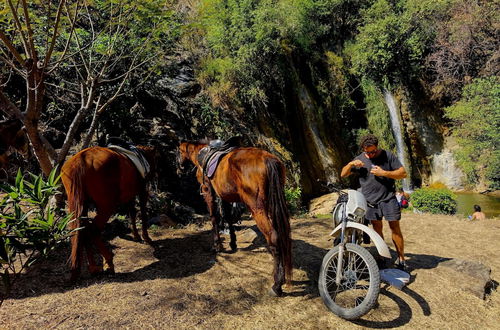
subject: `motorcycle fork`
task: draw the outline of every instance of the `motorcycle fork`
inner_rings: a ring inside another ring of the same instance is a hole
[[[337,263],[337,269],[335,282],[338,287],[340,285],[343,274],[342,270],[343,264],[343,256],[345,248],[346,240],[346,235],[347,220],[345,216],[345,208],[344,206],[343,216],[342,227],[340,237],[339,251]]]

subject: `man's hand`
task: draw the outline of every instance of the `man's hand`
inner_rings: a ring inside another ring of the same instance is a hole
[[[341,176],[342,178],[348,176],[352,173],[351,171],[352,167],[362,167],[364,164],[361,160],[357,159],[355,159],[344,166],[341,171]]]
[[[373,165],[370,171],[370,173],[374,174],[376,176],[386,176],[386,171],[379,167],[380,166]]]
[[[348,164],[351,164],[351,167],[358,167],[358,168],[363,166],[364,164],[361,160],[357,159],[356,159],[352,161]]]

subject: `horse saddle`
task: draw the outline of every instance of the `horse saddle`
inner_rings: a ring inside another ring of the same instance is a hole
[[[132,162],[139,172],[144,179],[150,171],[150,166],[143,154],[136,146],[131,143],[115,137],[108,138],[107,148],[117,152],[127,157]]]
[[[219,164],[223,157],[232,151],[236,148],[241,146],[241,136],[235,136],[225,141],[219,140],[211,140],[208,145],[200,150],[198,157],[198,161],[202,168],[203,173],[210,179],[212,178]]]

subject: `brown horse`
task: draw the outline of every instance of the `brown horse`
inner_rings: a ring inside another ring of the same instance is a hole
[[[8,163],[9,151],[11,147],[20,153],[24,155],[28,154],[28,150],[29,144],[24,131],[22,122],[16,119],[11,119],[0,122],[0,168],[6,167]]]
[[[71,239],[72,250],[71,255],[71,281],[75,281],[80,273],[83,252],[82,247],[86,250],[90,273],[95,274],[102,272],[102,268],[96,265],[93,256],[91,243],[95,244],[104,259],[104,266],[109,274],[114,274],[113,255],[102,239],[101,234],[107,221],[117,211],[118,205],[128,205],[131,218],[134,239],[140,240],[136,225],[136,213],[134,205],[136,195],[139,195],[142,224],[142,236],[145,242],[152,243],[147,231],[147,219],[146,206],[148,194],[146,186],[147,181],[155,172],[156,150],[152,147],[137,146],[151,166],[151,172],[143,178],[131,160],[125,156],[111,149],[100,147],[93,147],[82,150],[65,162],[61,170],[61,178],[67,194],[69,211],[73,213],[75,221],[72,222],[72,229],[83,228],[75,231]],[[96,206],[96,215],[92,222],[86,218],[88,207],[91,202]]]
[[[274,259],[274,282],[271,293],[279,296],[282,295],[282,286],[286,280],[287,284],[291,284],[292,272],[291,237],[289,217],[284,196],[285,168],[281,161],[275,156],[264,150],[256,148],[236,148],[224,157],[220,162],[214,176],[210,179],[204,175],[198,159],[198,153],[208,144],[198,142],[194,143],[182,142],[179,147],[179,165],[182,170],[185,161],[190,160],[197,168],[197,179],[201,186],[203,195],[209,211],[213,227],[214,249],[219,252],[222,248],[216,212],[215,194],[228,204],[234,202],[243,202],[251,212],[259,229],[265,237],[270,251]],[[226,220],[229,226],[231,240],[230,245],[233,251],[236,250],[236,238],[232,222]]]

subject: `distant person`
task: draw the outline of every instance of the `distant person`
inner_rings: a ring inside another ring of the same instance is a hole
[[[395,194],[395,180],[405,178],[407,175],[405,169],[395,155],[388,151],[378,148],[378,138],[371,134],[362,137],[360,145],[363,152],[342,168],[341,177],[346,177],[354,173],[358,174],[359,182],[361,186],[361,190],[367,201],[368,209],[365,218],[371,222],[376,232],[383,238],[383,227],[382,218],[388,221],[392,234],[392,238],[398,254],[398,259],[396,265],[400,270],[406,270],[404,254],[404,242],[399,222],[401,218],[401,210]]]
[[[474,205],[474,211],[475,211],[472,215],[470,219],[471,221],[474,220],[484,220],[486,219],[486,215],[481,211],[481,207],[478,205]]]
[[[409,204],[409,201],[408,196],[402,189],[398,189],[395,195],[397,200],[400,207],[401,208],[408,208]]]

